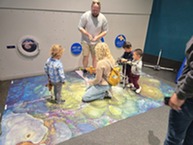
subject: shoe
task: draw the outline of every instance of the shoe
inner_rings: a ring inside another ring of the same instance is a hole
[[[134,87],[131,87],[129,88],[133,91],[134,91],[138,90]]]
[[[88,71],[85,69],[82,70],[83,74],[83,77],[87,77],[88,75]]]
[[[120,81],[120,84],[123,84],[123,81]]]
[[[60,102],[64,103],[65,101],[66,100],[61,100]]]
[[[84,69],[82,70],[84,74],[88,72],[86,69]]]
[[[59,101],[55,99],[56,103],[57,104],[61,104],[65,102],[65,100],[61,100]]]
[[[135,86],[131,83],[130,83],[126,86],[129,88],[133,88]]]
[[[112,97],[108,96],[104,96],[104,99],[112,99]]]
[[[112,98],[112,94],[110,90],[106,91],[105,94],[104,99],[111,99]]]
[[[140,93],[142,88],[140,87],[134,91],[138,94]]]
[[[94,101],[96,100],[92,100],[86,101],[82,99],[82,102],[85,103],[89,103]]]
[[[111,99],[113,97],[108,94],[106,94],[103,99]]]

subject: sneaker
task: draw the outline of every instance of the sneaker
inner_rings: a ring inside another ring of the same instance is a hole
[[[134,91],[138,90],[134,87],[129,88],[133,91]]]
[[[87,77],[88,73],[89,72],[85,69],[82,70],[83,73],[83,77]]]
[[[82,101],[83,103],[90,103],[96,100],[89,100],[89,101],[87,101],[82,99]],[[97,100],[97,99],[96,99]]]
[[[134,91],[138,94],[140,93],[142,88],[140,87]]]
[[[104,99],[111,99],[113,97],[111,97],[107,95],[106,96],[105,94]]]
[[[64,100],[59,101],[62,103],[63,103],[66,101]]]
[[[112,98],[112,94],[111,91],[106,91],[105,94],[104,99],[111,99]]]
[[[83,72],[84,74],[88,72],[86,69],[83,69]]]
[[[130,83],[126,86],[129,88],[133,88],[135,86],[131,83]]]
[[[55,98],[56,104],[61,104],[65,102],[65,100],[60,100],[60,101],[56,99]]]
[[[106,91],[105,99],[106,98],[110,99],[113,98],[113,95],[111,90],[110,90]]]

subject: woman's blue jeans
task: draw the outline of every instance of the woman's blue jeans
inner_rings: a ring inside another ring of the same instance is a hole
[[[91,101],[99,99],[104,99],[105,95],[106,95],[106,91],[110,90],[111,86],[110,88],[110,85],[92,85],[94,86],[89,86],[86,90],[86,91],[82,99],[82,100],[86,102],[87,101]]]
[[[166,139],[164,145],[193,145],[193,99],[187,99],[185,103],[183,104],[182,109],[183,110],[177,111],[173,110],[172,108],[170,111],[169,118],[168,131]]]

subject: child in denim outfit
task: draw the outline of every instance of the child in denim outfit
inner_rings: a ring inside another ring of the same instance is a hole
[[[51,47],[51,57],[47,59],[47,60],[44,67],[45,73],[47,74],[48,78],[50,84],[54,86],[54,94],[56,103],[59,104],[65,101],[66,100],[61,100],[61,94],[62,86],[65,82],[65,76],[62,62],[60,60],[63,54],[64,50],[61,45],[56,44]]]

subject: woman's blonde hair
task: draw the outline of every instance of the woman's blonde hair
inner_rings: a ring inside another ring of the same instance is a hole
[[[109,47],[106,43],[102,42],[98,43],[95,47],[95,53],[97,61],[101,60],[105,58],[107,58],[113,63],[115,63],[115,61],[111,54]]]
[[[52,45],[50,52],[51,53],[51,57],[54,58],[60,58],[62,55],[64,51],[64,49],[61,45],[57,44],[53,44],[55,45]]]

